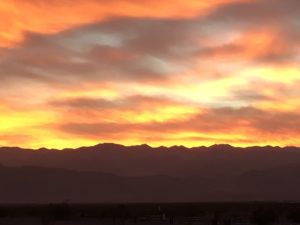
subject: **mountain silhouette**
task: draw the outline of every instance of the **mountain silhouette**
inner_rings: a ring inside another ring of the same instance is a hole
[[[293,147],[280,148],[267,146],[261,147],[236,148],[229,145],[216,145],[209,147],[203,147],[187,148],[183,146],[163,147],[153,148],[147,145],[128,146],[106,143],[90,147],[83,147],[76,149],[66,149],[62,151],[43,149],[33,151],[28,149],[2,147],[0,150],[0,164],[7,166],[36,166],[54,168],[60,168],[81,171],[96,171],[123,176],[135,176],[166,175],[176,177],[184,177],[191,176],[204,177],[236,175],[245,172],[253,170],[261,170],[276,167],[295,165],[300,165],[300,149]]]
[[[66,149],[62,151],[44,149],[34,150],[4,147],[0,148],[0,175],[1,179],[0,192],[0,203],[51,203],[62,202],[68,199],[72,202],[189,202],[214,201],[299,201],[300,175],[300,149],[293,147],[282,148],[269,146],[263,147],[236,148],[229,145],[216,145],[208,147],[187,148],[183,146],[163,147],[153,148],[147,145],[127,146],[106,143],[90,147],[83,147],[76,149]]]

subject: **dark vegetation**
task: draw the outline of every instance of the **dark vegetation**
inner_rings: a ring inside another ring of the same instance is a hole
[[[37,217],[41,218],[43,222],[49,221],[85,219],[92,219],[120,221],[135,223],[141,223],[147,221],[152,221],[154,225],[155,222],[164,221],[171,224],[181,222],[189,223],[203,222],[214,225],[221,224],[227,225],[234,224],[247,224],[268,225],[279,222],[284,223],[299,223],[300,219],[300,203],[254,203],[172,203],[126,204],[70,204],[66,203],[58,204],[28,205],[0,205],[0,218],[8,218]]]

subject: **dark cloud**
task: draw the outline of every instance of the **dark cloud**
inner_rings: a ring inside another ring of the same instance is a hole
[[[83,76],[91,71],[92,66],[85,63],[77,62],[75,59],[80,56],[75,52],[68,49],[52,40],[53,38],[43,35],[28,33],[26,41],[22,46],[15,48],[6,50],[5,55],[0,61],[0,80],[10,80],[14,81],[17,79],[25,79],[34,81],[45,82],[48,84],[55,83],[64,82],[72,79],[75,74]]]
[[[174,74],[179,74],[191,69],[198,64],[198,60],[207,59],[217,60],[216,55],[231,60],[238,60],[248,43],[242,44],[233,42],[223,43],[222,38],[236,32],[242,33],[251,30],[273,30],[276,36],[271,48],[254,58],[244,59],[256,63],[277,63],[281,62],[288,63],[298,62],[297,55],[299,48],[300,27],[299,22],[299,1],[293,0],[280,1],[276,0],[261,0],[227,4],[221,6],[208,16],[190,19],[161,19],[139,18],[114,18],[101,22],[74,28],[55,35],[45,35],[28,33],[23,44],[15,48],[5,50],[0,61],[0,80],[4,80],[22,78],[42,81],[69,82],[91,80],[133,81],[163,80]],[[221,41],[212,46],[207,46],[205,41],[210,38]],[[212,77],[215,78],[214,71],[211,71]]]
[[[253,80],[242,86],[234,86],[230,91],[230,95],[222,99],[223,101],[230,102],[240,102],[246,105],[253,105],[262,103],[266,103],[275,106],[272,108],[276,108],[276,105],[280,105],[278,107],[279,110],[283,103],[292,100],[298,99],[300,94],[300,90],[297,88],[300,84],[300,80],[295,80],[289,84],[273,81]]]
[[[252,26],[256,26],[261,25],[258,23],[273,25],[284,23],[289,23],[291,26],[294,22],[289,19],[295,19],[299,17],[300,5],[298,0],[287,0],[283,1],[279,0],[259,0],[255,1],[251,1],[239,2],[224,5],[215,10],[216,11],[207,17],[211,20],[217,20],[215,21],[224,20],[230,22],[237,25],[244,24],[248,24]]]
[[[116,109],[121,111],[125,109],[134,111],[137,110],[146,109],[150,110],[155,107],[167,106],[168,105],[174,106],[175,105],[184,106],[188,103],[184,102],[180,102],[166,97],[160,96],[149,96],[134,95],[130,96],[124,97],[118,99],[110,100],[102,98],[92,98],[88,97],[74,98],[61,99],[55,100],[48,104],[55,107],[79,109],[92,110],[92,109],[99,110],[108,109],[106,110]]]
[[[49,83],[54,82],[74,82],[78,81],[82,82],[99,81],[117,81],[121,80],[126,81],[143,81],[162,80],[167,79],[166,75],[170,74],[172,69],[165,66],[163,61],[150,55],[144,54],[137,54],[136,52],[116,47],[112,47],[98,44],[89,46],[89,50],[77,51],[62,44],[54,37],[49,37],[44,35],[28,34],[26,41],[22,46],[12,49],[7,49],[0,63],[0,80],[14,80],[19,78]]]
[[[259,93],[259,91],[252,90],[248,88],[249,89],[237,89],[232,91],[231,101],[232,100],[239,100],[247,102],[247,103],[265,101],[271,101],[275,100],[274,97],[272,97]]]
[[[299,1],[295,0],[289,0],[285,1],[277,0],[259,0],[257,1],[250,1],[233,3],[224,5],[218,8],[211,14],[200,21],[205,25],[203,26],[211,26],[211,29],[218,29],[226,34],[226,30],[229,30],[234,33],[239,33],[246,36],[250,35],[249,31],[268,32],[273,36],[270,44],[269,42],[270,47],[253,58],[245,58],[250,62],[256,64],[262,63],[265,64],[274,64],[276,65],[280,63],[289,64],[299,64],[299,58],[298,54],[300,47],[299,43],[300,33],[300,25],[298,21],[300,20],[300,12]],[[247,41],[251,40],[251,36],[246,40],[238,42],[231,42],[224,44],[203,48],[198,52],[199,56],[204,58],[211,57],[217,60],[219,59],[228,60],[240,60],[241,55],[247,46]]]
[[[299,113],[287,112],[276,112],[262,110],[250,107],[245,107],[243,108],[224,108],[208,109],[207,111],[191,116],[184,120],[177,120],[161,122],[137,123],[133,121],[130,123],[117,123],[113,122],[93,123],[70,123],[58,126],[58,129],[65,132],[78,135],[96,136],[105,134],[107,136],[111,135],[114,137],[127,133],[134,135],[139,134],[147,134],[144,136],[149,136],[153,135],[154,138],[161,138],[160,135],[170,133],[174,134],[187,131],[202,134],[212,135],[220,133],[224,133],[232,134],[236,133],[245,135],[250,137],[254,134],[259,135],[263,138],[276,135],[278,137],[300,133],[300,117]],[[254,138],[258,138],[256,135]]]

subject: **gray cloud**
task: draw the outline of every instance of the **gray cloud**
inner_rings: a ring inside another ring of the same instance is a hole
[[[150,96],[134,95],[124,97],[112,100],[108,100],[103,98],[89,98],[91,97],[71,98],[54,100],[48,103],[50,105],[59,108],[71,108],[75,110],[77,109],[90,110],[105,110],[103,109],[109,110],[116,109],[121,111],[125,109],[134,111],[142,109],[151,109],[155,108],[169,105],[173,106],[175,105],[184,106],[188,104],[187,102],[181,102],[162,96]]]
[[[203,60],[216,60],[216,68],[211,68],[211,75],[203,74],[197,76],[202,77],[216,79],[216,69],[219,74],[223,72],[217,69],[219,61],[214,56],[220,54],[230,58],[233,62],[238,59],[239,53],[243,51],[243,47],[235,43],[223,43],[222,39],[236,32],[242,33],[252,29],[276,31],[278,35],[275,39],[274,48],[253,59],[245,59],[252,63],[292,63],[296,66],[299,61],[298,53],[300,32],[299,26],[299,0],[260,0],[241,3],[226,4],[221,6],[208,16],[190,19],[161,19],[139,18],[114,18],[101,22],[74,28],[54,35],[45,35],[28,33],[23,44],[13,49],[2,49],[0,61],[0,80],[13,82],[18,79],[31,80],[36,80],[40,82],[72,84],[78,82],[104,81],[123,82],[131,81],[140,82],[166,81],[175,74],[180,74],[192,69]],[[206,39],[216,39],[221,42],[211,46],[206,43]]]

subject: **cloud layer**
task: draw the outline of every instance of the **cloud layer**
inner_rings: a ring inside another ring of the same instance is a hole
[[[207,145],[224,142],[240,146],[253,145],[299,145],[300,69],[300,6],[298,0],[242,0],[182,1],[118,0],[108,1],[102,0],[68,1],[21,0],[0,2],[0,123],[0,145],[17,145],[25,147],[55,147],[60,148],[94,144],[101,142],[117,142],[125,144],[147,143],[154,145]]]

